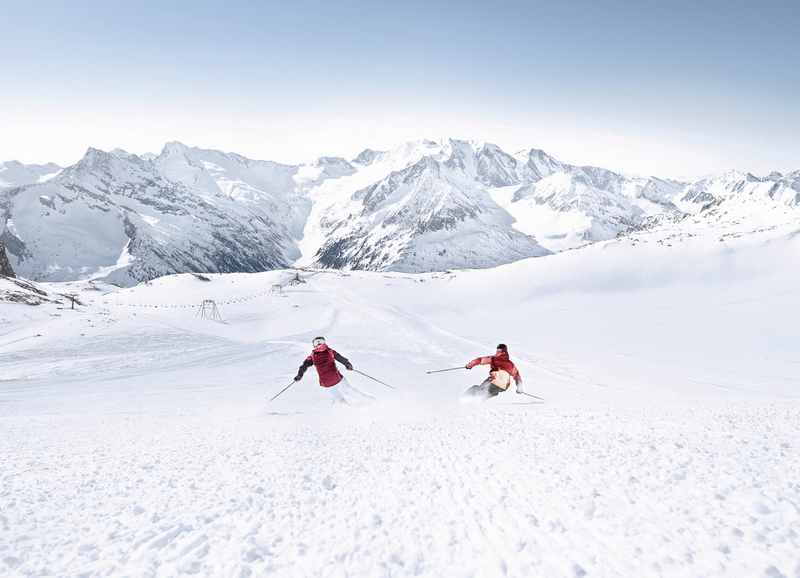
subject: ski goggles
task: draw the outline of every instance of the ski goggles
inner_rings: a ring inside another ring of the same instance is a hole
[[[325,344],[325,338],[321,337],[317,337],[312,340],[312,343],[314,347],[318,347],[320,345]]]

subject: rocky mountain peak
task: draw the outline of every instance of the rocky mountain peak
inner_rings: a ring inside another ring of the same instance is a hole
[[[371,164],[385,152],[379,151],[367,148],[360,152],[352,161],[353,164],[358,164],[363,166],[367,166]]]

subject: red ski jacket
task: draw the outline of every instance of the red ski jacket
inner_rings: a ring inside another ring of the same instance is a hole
[[[500,370],[503,370],[510,374],[514,379],[517,384],[522,384],[522,379],[520,373],[514,364],[510,359],[507,352],[502,353],[494,356],[479,357],[468,363],[466,367],[471,369],[477,365],[490,365],[490,373]]]
[[[349,369],[352,369],[352,364],[345,358],[325,344],[322,344],[314,349],[299,368],[298,373],[295,379],[300,380],[307,369],[313,365],[316,369],[318,374],[321,387],[331,387],[339,383],[343,378],[336,365],[337,360]]]

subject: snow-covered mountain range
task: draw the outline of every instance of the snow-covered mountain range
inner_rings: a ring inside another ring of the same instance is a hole
[[[9,161],[5,162],[0,162],[0,189],[8,188],[40,182],[43,182],[56,175],[63,168],[53,163],[41,164],[24,164],[17,161]]]
[[[692,182],[628,176],[604,169],[563,163],[537,148],[510,154],[493,144],[446,139],[413,141],[389,151],[365,150],[351,160],[328,156],[300,166],[248,159],[240,155],[167,143],[159,155],[134,155],[118,149],[108,152],[92,149],[74,166],[0,164],[0,238],[18,275],[33,279],[54,281],[93,277],[128,285],[169,273],[257,271],[293,265],[416,272],[460,268],[482,268],[555,252],[645,229],[663,227],[691,236],[697,229],[747,231],[800,220],[800,171],[761,177],[734,171]]]
[[[90,276],[101,276],[122,284],[129,284],[177,271],[258,271],[284,266],[298,255],[291,239],[294,229],[285,207],[292,198],[283,192],[276,197],[273,191],[265,188],[255,191],[234,181],[233,171],[224,171],[229,180],[210,178],[218,166],[209,161],[203,161],[204,151],[197,151],[196,158],[180,153],[181,147],[167,145],[160,157],[150,160],[120,151],[105,152],[90,148],[81,161],[48,180],[5,190],[1,206],[3,229],[1,238],[5,241],[13,266],[19,275],[34,279],[66,280]],[[230,156],[231,161],[256,180],[262,171],[274,170],[270,163],[248,165],[249,161]],[[280,175],[280,166],[273,171]]]

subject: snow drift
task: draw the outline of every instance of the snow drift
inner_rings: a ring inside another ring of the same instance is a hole
[[[670,223],[618,239],[491,269],[419,274],[320,270],[300,273],[306,283],[291,286],[296,271],[164,277],[126,290],[95,282],[44,283],[45,294],[77,293],[85,304],[72,312],[56,302],[0,304],[0,569],[2,575],[301,576],[648,576],[790,576],[797,571],[800,529],[800,488],[797,483],[800,407],[798,361],[800,279],[791,266],[800,259],[800,227],[795,224],[720,238],[717,228],[682,229],[679,243]],[[394,391],[349,371],[353,385],[378,398],[369,405],[333,409],[310,374],[270,405],[265,401],[289,383],[319,333],[363,371],[396,386]],[[527,404],[512,392],[479,406],[461,406],[456,401],[463,390],[486,377],[482,368],[427,376],[424,370],[457,366],[492,350],[497,341],[506,342],[529,391],[545,398],[546,404]],[[195,314],[202,299],[215,299],[225,322],[204,321]]]

